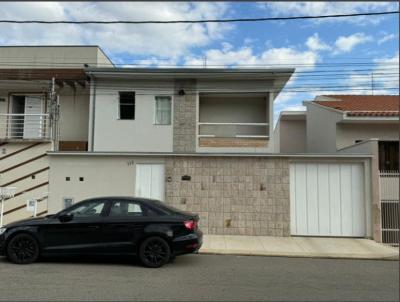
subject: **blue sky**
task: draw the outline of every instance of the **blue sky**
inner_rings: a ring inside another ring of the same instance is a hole
[[[398,87],[399,42],[398,15],[375,17],[358,17],[337,19],[221,24],[169,25],[114,25],[110,26],[96,25],[77,26],[73,25],[0,25],[0,45],[23,45],[98,44],[119,65],[155,66],[186,65],[202,67],[205,57],[209,68],[218,66],[241,67],[295,67],[297,71],[285,90],[277,99],[275,104],[276,118],[281,110],[301,110],[302,101],[312,99],[319,94],[371,94],[371,74],[374,73],[374,94],[398,93],[394,88]],[[282,2],[238,3],[220,2],[176,3],[172,2],[124,3],[89,2],[79,3],[58,2],[46,3],[7,3],[3,2],[0,11],[3,19],[83,20],[91,19],[106,20],[157,20],[233,18],[275,16],[318,15],[398,10],[398,4],[393,2]],[[332,75],[327,76],[326,70],[332,70]]]

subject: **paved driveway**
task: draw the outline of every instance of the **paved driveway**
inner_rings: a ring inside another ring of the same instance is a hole
[[[190,255],[180,257],[173,263],[159,269],[146,269],[131,261],[122,259],[116,262],[109,259],[85,260],[55,260],[27,265],[14,265],[7,262],[4,258],[0,258],[0,300],[73,300],[77,301],[104,300],[198,300],[208,301],[223,300],[227,301],[238,300],[246,301],[251,300],[312,300],[387,301],[398,300],[399,268],[398,261],[357,260],[345,260],[244,256],[212,255]]]

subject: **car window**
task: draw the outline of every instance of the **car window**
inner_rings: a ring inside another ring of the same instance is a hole
[[[102,200],[92,200],[94,201],[89,201],[85,202],[80,205],[78,205],[72,209],[63,213],[67,214],[73,214],[74,217],[93,217],[100,216],[104,208],[106,201]]]
[[[140,204],[136,202],[132,201],[114,201],[111,207],[109,216],[115,217],[116,216],[120,217],[143,216],[143,210]]]

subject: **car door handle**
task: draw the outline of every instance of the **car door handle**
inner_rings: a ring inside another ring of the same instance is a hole
[[[101,227],[94,225],[90,226],[88,226],[88,228],[93,229],[98,229]]]

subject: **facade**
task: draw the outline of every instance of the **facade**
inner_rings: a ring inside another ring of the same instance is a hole
[[[273,102],[293,73],[293,69],[146,69],[115,68],[109,60],[103,65],[106,56],[89,47],[85,56],[94,58],[98,65],[78,61],[89,67],[58,68],[74,63],[73,59],[63,59],[57,68],[38,69],[39,64],[31,69],[6,70],[3,74],[2,83],[5,87],[3,111],[6,118],[6,127],[2,131],[1,186],[15,186],[18,194],[6,201],[5,223],[32,215],[25,210],[26,199],[38,199],[38,214],[54,213],[87,197],[122,195],[155,198],[182,209],[199,213],[201,227],[205,233],[214,234],[285,236],[342,236],[374,238],[379,241],[379,208],[376,199],[376,176],[371,173],[375,158],[373,145],[364,149],[348,147],[342,152],[311,154],[304,151],[306,144],[306,118],[300,113],[281,120],[286,122],[274,131],[280,135],[278,141],[273,133]],[[15,117],[24,116],[23,122],[17,125]],[[44,115],[50,122],[36,116]],[[289,133],[293,138],[284,141]],[[68,52],[76,56],[75,50]],[[60,53],[67,54],[63,48]]]
[[[0,187],[16,187],[16,192],[14,198],[8,199],[4,209],[4,222],[11,221],[32,215],[25,210],[26,200],[32,198],[38,199],[38,213],[46,213],[49,188],[48,172],[50,168],[47,156],[47,151],[62,150],[87,150],[89,109],[89,82],[84,70],[85,64],[113,66],[112,64],[98,47],[92,46],[85,47],[77,46],[53,47],[0,47],[0,164]]]

